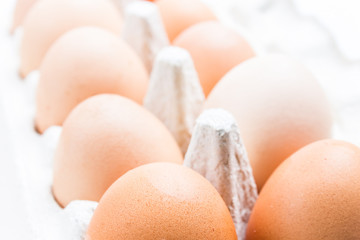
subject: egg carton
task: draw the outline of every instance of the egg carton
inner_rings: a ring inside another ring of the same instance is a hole
[[[248,219],[257,197],[257,192],[255,183],[244,146],[235,119],[225,110],[217,109],[207,110],[200,115],[205,99],[190,55],[183,49],[170,46],[157,9],[153,3],[133,0],[119,2],[121,6],[127,5],[124,14],[125,18],[122,36],[133,48],[143,60],[147,69],[151,72],[149,89],[144,100],[144,106],[162,121],[174,136],[185,156],[184,165],[190,167],[205,176],[215,187],[223,198],[231,213],[239,239],[243,239]],[[67,239],[82,240],[97,203],[90,201],[72,201],[64,210],[56,203],[51,192],[53,164],[52,159],[61,131],[61,127],[55,126],[49,128],[42,136],[35,132],[33,119],[35,115],[35,93],[39,75],[37,71],[32,72],[23,82],[17,75],[18,58],[9,60],[8,77],[1,87],[1,93],[9,134],[9,140],[13,146],[14,158],[23,182],[23,188],[29,220],[33,231],[32,239]],[[224,2],[219,8],[218,1],[206,1],[212,8],[222,22],[239,32],[252,44],[258,55],[264,51],[246,31],[225,14],[240,7],[232,1]],[[21,38],[21,31],[17,31],[16,37],[17,41],[8,41],[9,51],[13,56],[18,56],[18,43]]]
[[[243,235],[248,217],[257,196],[257,191],[245,150],[242,144],[235,120],[231,115],[223,110],[207,110],[196,120],[202,109],[204,97],[199,81],[190,56],[185,50],[170,46],[157,9],[153,3],[138,1],[122,1],[121,4],[129,3],[124,13],[125,17],[123,37],[135,50],[143,60],[148,70],[152,70],[149,89],[144,101],[144,106],[162,120],[174,136],[184,153],[189,148],[185,157],[184,165],[188,166],[202,173],[218,189],[231,211],[239,236]],[[8,39],[8,54],[15,57],[9,59],[6,76],[1,88],[1,99],[4,104],[4,114],[14,158],[22,183],[22,188],[26,203],[27,215],[32,231],[31,239],[69,239],[82,240],[97,203],[92,201],[73,201],[64,209],[57,204],[52,194],[53,155],[62,130],[59,126],[50,127],[44,134],[40,135],[34,130],[35,102],[35,93],[39,77],[39,71],[34,71],[25,80],[19,79],[17,68],[19,64],[18,54],[19,42],[22,36],[21,30],[17,30],[14,39]],[[211,152],[207,151],[207,155],[203,155],[206,141],[212,142]],[[206,166],[198,160],[208,159]],[[218,166],[218,172],[214,174],[214,166]],[[222,189],[224,183],[231,188]],[[225,159],[226,155],[231,157]]]

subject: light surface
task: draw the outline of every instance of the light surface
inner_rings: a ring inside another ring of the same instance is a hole
[[[6,124],[3,108],[4,101],[0,95],[0,188],[1,192],[0,197],[0,239],[12,239],[16,240],[25,239],[29,239],[31,232],[25,212],[25,201],[22,192],[21,184],[16,166],[13,160],[13,156],[11,146],[8,140],[8,130]],[[0,94],[2,95],[3,85],[6,79],[3,78],[8,77],[7,73],[10,69],[11,60],[9,63],[7,57],[11,50],[6,47],[10,40],[9,31],[12,19],[12,10],[14,7],[15,1],[10,0],[0,1]]]

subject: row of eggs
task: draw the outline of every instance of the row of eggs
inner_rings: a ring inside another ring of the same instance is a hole
[[[53,194],[61,207],[76,199],[101,200],[89,228],[87,238],[93,239],[236,239],[235,229],[229,212],[215,189],[202,177],[189,169],[165,162],[181,164],[183,157],[177,143],[163,124],[140,105],[147,91],[149,73],[139,57],[119,35],[122,27],[121,13],[112,2],[103,0],[84,1],[80,0],[39,0],[30,8],[30,4],[36,1],[19,2],[15,13],[30,9],[23,22],[24,32],[21,47],[20,75],[24,77],[39,67],[40,79],[37,91],[36,129],[41,133],[53,125],[63,125],[63,131],[55,155]],[[250,45],[239,34],[215,21],[217,17],[200,1],[190,1],[158,0],[157,4],[170,42],[189,51],[199,76],[206,100],[204,108],[224,108],[233,114],[237,120],[249,157],[258,189],[262,190],[249,223],[247,239],[296,239],[321,239],[324,234],[331,236],[349,236],[341,239],[351,239],[355,231],[348,231],[352,224],[359,221],[355,214],[348,222],[350,208],[337,200],[348,188],[347,184],[359,178],[348,169],[360,169],[355,160],[360,150],[350,144],[329,140],[313,143],[293,155],[278,168],[279,164],[300,148],[315,141],[331,137],[332,117],[329,104],[320,86],[308,70],[290,58],[276,55],[256,56]],[[358,200],[351,193],[360,193],[353,187],[347,200],[351,207]],[[315,214],[309,215],[314,206],[306,207],[314,202],[319,204]],[[20,24],[22,18],[15,14],[14,27]],[[336,175],[347,176],[345,181],[337,181]],[[345,214],[345,222],[339,217],[337,213]],[[329,228],[341,220],[343,225]],[[321,206],[333,206],[321,212]],[[276,167],[275,172],[264,187],[265,183]],[[298,230],[292,228],[294,224],[301,226]],[[343,171],[334,176],[335,170]],[[313,197],[306,200],[304,194]],[[318,217],[310,222],[311,216]]]

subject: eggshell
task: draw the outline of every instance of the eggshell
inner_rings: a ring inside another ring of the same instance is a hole
[[[360,181],[360,149],[349,143],[336,140],[323,140],[311,144],[303,148],[284,161],[268,180],[259,196],[249,221],[246,240],[267,240],[290,239],[294,240],[313,239],[359,239],[360,233]]]
[[[30,10],[24,22],[24,30],[20,53],[21,57],[20,70],[20,75],[23,77],[27,76],[31,71],[37,69],[40,65],[43,58],[47,51],[56,39],[66,32],[74,28],[82,26],[96,26],[107,29],[119,35],[121,31],[122,20],[119,12],[114,5],[112,1],[108,0],[64,0],[58,1],[40,0]]]
[[[183,166],[169,163],[152,163],[137,168],[128,172],[114,183],[104,195],[99,204],[90,223],[87,234],[86,240],[122,239],[133,240],[174,239],[190,240],[197,239],[237,239],[233,223],[228,209],[218,193],[208,181],[196,172]]]
[[[266,180],[278,165],[298,149],[314,141],[331,137],[332,115],[328,101],[322,89],[312,74],[302,65],[290,58],[279,55],[269,55],[251,59],[241,64],[228,73],[216,86],[210,94],[205,104],[205,108],[224,108],[233,114],[237,120],[252,167],[258,189],[261,189]]]
[[[63,130],[55,154],[53,189],[54,195],[60,205],[65,207],[71,200],[87,200],[98,201],[110,185],[126,172],[131,169],[144,164],[154,162],[171,162],[181,164],[183,159],[181,152],[174,139],[162,123],[155,117],[141,106],[126,98],[111,94],[104,94],[95,96],[84,101],[74,109],[64,123]]]
[[[11,29],[11,33],[12,32],[18,27],[21,26],[28,12],[31,8],[38,0],[18,0],[15,6],[15,8],[13,17],[13,21]]]
[[[186,49],[192,56],[205,96],[207,96],[216,83],[230,70],[237,65],[245,60],[254,56],[254,51],[244,38],[239,34],[215,21],[207,21],[195,25],[182,32],[174,41],[174,45]]]
[[[91,96],[101,93],[115,93],[132,99],[141,104],[147,88],[148,79],[148,75],[143,64],[139,58],[128,45],[114,34],[106,30],[93,27],[81,27],[68,32],[58,39],[50,49],[46,55],[40,69],[40,78],[37,90],[36,101],[36,125],[40,134],[52,125],[61,125],[69,113],[78,103]]]
[[[210,9],[200,0],[180,0],[182,1],[174,0],[160,0],[155,2],[158,7],[170,41],[172,42],[180,33],[189,27],[195,24],[203,21],[216,20],[216,17]]]

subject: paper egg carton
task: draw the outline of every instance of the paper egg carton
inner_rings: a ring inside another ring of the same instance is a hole
[[[57,143],[57,140],[61,131],[61,127],[53,127],[43,135],[40,135],[35,132],[33,123],[35,108],[34,96],[36,73],[31,75],[26,81],[18,79],[15,67],[10,69],[13,72],[8,74],[12,78],[7,78],[1,87],[1,94],[5,119],[8,132],[8,140],[12,149],[12,155],[18,170],[18,174],[22,183],[22,189],[26,204],[27,215],[32,231],[32,236],[28,239],[81,239],[79,237],[87,226],[89,220],[96,203],[84,201],[73,202],[65,209],[61,209],[54,200],[51,193],[52,177],[52,156]],[[16,48],[13,46],[12,52],[16,53]],[[12,62],[15,63],[16,59]]]
[[[135,50],[143,60],[148,70],[152,69],[149,88],[144,101],[144,106],[162,120],[174,136],[184,154],[188,150],[185,156],[184,165],[191,167],[202,174],[216,187],[231,211],[236,226],[239,239],[243,236],[247,220],[257,196],[257,191],[245,150],[242,144],[235,120],[229,113],[220,109],[206,111],[199,117],[205,99],[195,70],[190,56],[185,50],[174,47],[170,47],[157,9],[152,3],[122,0],[120,4],[131,3],[126,7],[123,37]],[[15,57],[9,60],[7,69],[9,77],[4,81],[0,89],[11,144],[14,158],[23,184],[23,192],[26,200],[27,214],[34,234],[30,239],[48,240],[67,239],[82,240],[97,203],[90,201],[73,201],[64,209],[58,206],[52,195],[51,188],[52,184],[53,164],[52,159],[61,131],[61,127],[54,126],[48,129],[43,135],[39,135],[34,129],[35,101],[35,92],[39,76],[38,72],[33,72],[24,81],[18,78],[18,43],[22,33],[18,31],[15,39],[9,39],[7,51]],[[253,46],[258,53],[262,51],[241,27],[231,22],[225,15],[220,20],[238,30]],[[233,7],[224,3],[224,8],[213,8],[218,15]],[[218,165],[217,172],[209,171]],[[208,1],[211,6],[217,6],[214,2]],[[230,188],[222,189],[224,184]]]

